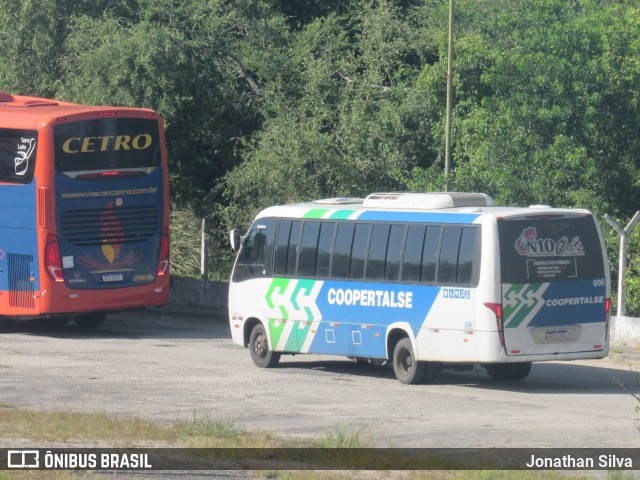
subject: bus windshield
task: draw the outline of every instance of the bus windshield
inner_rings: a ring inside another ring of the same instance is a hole
[[[502,282],[514,284],[582,280],[604,277],[604,265],[601,245],[593,216],[573,217],[544,218],[532,216],[521,219],[505,219],[498,222],[501,259],[501,270]]]
[[[108,179],[119,174],[128,173],[134,175],[148,174],[161,164],[161,151],[158,122],[153,119],[127,118],[105,118],[100,119],[66,123],[54,127],[55,166],[57,171],[71,177],[81,179]]]

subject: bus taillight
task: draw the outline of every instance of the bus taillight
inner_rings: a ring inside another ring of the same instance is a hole
[[[503,322],[503,312],[502,305],[498,303],[485,302],[484,305],[488,308],[495,314],[499,336],[500,342],[503,347],[505,346],[505,342]]]
[[[605,342],[608,338],[610,325],[610,319],[611,299],[606,297],[605,302],[605,313],[606,311],[605,320]]]
[[[45,249],[45,267],[52,280],[59,283],[65,282],[64,281],[63,271],[57,238],[54,234],[48,234]]]
[[[160,250],[159,260],[158,267],[157,276],[161,276],[166,274],[168,270],[169,264],[170,247],[169,230],[167,226],[164,226],[162,232]]]

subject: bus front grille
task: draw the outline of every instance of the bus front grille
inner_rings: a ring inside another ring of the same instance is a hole
[[[61,238],[77,246],[83,246],[100,245],[106,242],[121,244],[143,242],[160,231],[161,214],[155,206],[109,207],[105,209],[83,209],[69,210],[61,214]]]

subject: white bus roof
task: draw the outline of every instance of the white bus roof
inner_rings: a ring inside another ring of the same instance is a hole
[[[546,205],[534,205],[527,207],[506,207],[494,206],[492,198],[485,193],[433,192],[426,193],[406,192],[392,192],[388,193],[374,193],[364,199],[342,197],[322,199],[309,202],[270,207],[259,213],[258,218],[270,216],[296,218],[351,219],[366,219],[360,214],[371,211],[372,216],[370,220],[392,218],[394,214],[403,212],[416,221],[420,221],[421,214],[433,214],[433,221],[437,221],[437,216],[460,215],[460,223],[471,223],[481,215],[489,215],[501,218],[549,214],[564,215],[588,215],[590,211],[579,209],[553,208]],[[448,217],[448,222],[454,222],[456,217]]]

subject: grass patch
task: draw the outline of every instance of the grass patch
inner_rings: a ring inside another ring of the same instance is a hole
[[[254,477],[276,480],[375,480],[384,478],[394,480],[511,480],[515,478],[519,480],[593,480],[593,475],[563,474],[558,472],[488,471],[477,472],[473,471],[428,471],[418,472],[380,471],[298,471],[292,470],[290,471],[277,471],[251,472]],[[49,480],[76,480],[82,478],[95,478],[93,475],[81,472],[44,471],[36,472],[0,472],[0,480],[27,480],[43,478]],[[615,472],[603,478],[607,480],[632,480],[638,478],[630,473]]]
[[[248,431],[239,420],[231,418],[216,421],[209,413],[199,415],[194,413],[190,421],[178,422],[171,427],[178,433],[177,438],[181,445],[192,447],[215,448],[273,448],[290,446],[290,442],[260,430]]]
[[[44,449],[48,443],[60,447],[161,447],[248,448],[309,447],[347,449],[372,447],[374,438],[367,432],[366,426],[340,426],[312,441],[292,440],[275,436],[262,430],[250,431],[238,420],[231,418],[216,420],[209,414],[193,414],[191,419],[163,425],[137,418],[117,418],[102,414],[67,412],[35,412],[18,410],[0,405],[0,437],[6,445],[13,439],[19,440],[23,445],[26,439]],[[583,475],[548,471],[383,471],[293,471],[265,471],[253,472],[254,476],[282,480],[368,479],[387,478],[402,480],[507,480],[513,478],[528,480],[592,479],[588,472]],[[17,472],[0,471],[0,480],[29,479],[43,478],[55,480],[62,480],[92,477],[90,472],[52,471]],[[635,477],[629,472],[610,472],[607,480],[630,480]],[[336,454],[347,454],[338,450]]]
[[[385,471],[381,472],[369,471],[281,471],[265,473],[266,478],[278,480],[370,480],[382,478],[396,480],[511,480],[516,478],[520,480],[593,480],[593,476],[588,474],[563,473],[550,471],[501,471],[490,470],[486,471]],[[607,480],[631,480],[635,478],[629,474],[622,473],[623,476],[611,475],[603,478]]]
[[[129,446],[143,444],[148,442],[175,443],[178,439],[177,433],[168,428],[136,418],[116,419],[105,414],[66,412],[37,412],[12,409],[0,408],[0,438],[9,439],[28,439],[38,442],[63,443],[107,444],[121,446]]]
[[[314,442],[314,446],[322,448],[364,448],[373,446],[373,438],[365,431],[367,430],[366,426],[355,427],[353,426],[338,426],[333,431],[326,433],[320,438]]]
[[[38,443],[61,444],[80,444],[84,446],[151,447],[169,446],[174,447],[230,448],[249,447],[261,448],[290,446],[291,442],[280,439],[266,432],[258,431],[248,432],[240,421],[230,418],[218,422],[208,414],[198,415],[194,413],[192,419],[185,421],[179,421],[169,425],[163,425],[138,418],[118,418],[104,414],[69,412],[37,412],[17,410],[7,405],[0,405],[0,439],[28,439]]]
[[[90,473],[66,471],[35,471],[31,472],[21,471],[12,471],[6,472],[0,472],[0,480],[37,480],[41,479],[52,480],[76,480],[84,478],[98,478],[98,477]],[[122,477],[118,476],[118,478],[125,478],[127,477]]]
[[[197,416],[194,412],[189,429],[192,434],[198,436],[218,438],[231,440],[239,437],[247,433],[245,427],[237,420],[232,418],[228,418],[222,421],[215,421],[208,413],[202,416]]]

